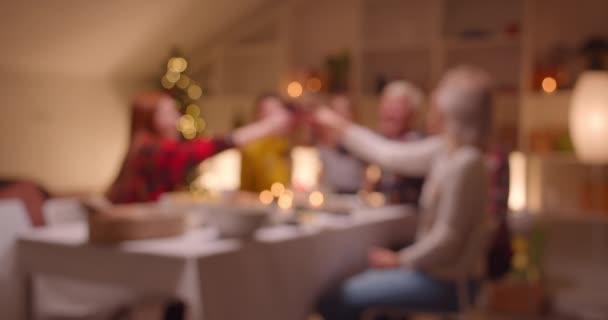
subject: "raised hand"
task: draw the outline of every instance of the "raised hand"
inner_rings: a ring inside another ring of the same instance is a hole
[[[375,247],[370,249],[368,253],[368,260],[371,267],[378,268],[394,268],[400,266],[400,260],[398,254],[395,252],[387,249]]]

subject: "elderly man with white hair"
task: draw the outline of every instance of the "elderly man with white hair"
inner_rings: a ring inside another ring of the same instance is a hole
[[[491,216],[485,213],[488,200],[488,171],[484,159],[484,149],[489,135],[492,105],[489,78],[484,72],[472,67],[458,67],[447,72],[440,82],[433,96],[427,125],[436,135],[417,142],[403,143],[386,140],[370,131],[351,123],[326,109],[319,110],[316,116],[318,122],[337,131],[341,135],[346,148],[369,161],[406,175],[427,175],[421,198],[420,216],[415,243],[398,252],[382,248],[372,248],[369,253],[369,261],[371,269],[348,280],[335,292],[322,299],[319,310],[326,320],[356,320],[370,307],[397,307],[412,311],[455,311],[459,309],[483,275],[482,264],[490,238]]]
[[[384,137],[392,140],[404,142],[415,141],[420,139],[424,136],[413,127],[418,112],[421,107],[424,97],[423,91],[407,81],[400,80],[391,82],[383,89],[379,104],[378,131]],[[371,174],[366,175],[364,189],[368,191],[377,191],[383,193],[390,203],[403,203],[417,205],[424,179],[424,176],[402,176],[386,168],[382,168],[379,175],[372,170],[368,170]]]

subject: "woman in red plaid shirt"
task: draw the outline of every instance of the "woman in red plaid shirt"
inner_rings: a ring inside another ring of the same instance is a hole
[[[189,141],[181,141],[176,126],[177,121],[180,117],[173,99],[165,93],[159,92],[148,92],[139,95],[134,102],[132,112],[130,146],[118,176],[110,188],[107,194],[108,199],[114,203],[127,203],[155,201],[163,193],[177,190],[185,184],[187,173],[200,162],[217,153],[229,148],[241,146],[259,138],[286,130],[290,124],[290,117],[287,111],[275,114],[263,120],[235,130],[230,134],[220,138],[210,139],[201,139]]]

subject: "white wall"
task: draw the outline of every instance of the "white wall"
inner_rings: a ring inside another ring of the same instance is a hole
[[[94,191],[103,191],[113,178],[122,158],[126,146],[128,125],[128,90],[118,90],[117,85],[106,79],[63,76],[14,75],[0,78],[0,163],[0,176],[18,176],[36,179],[55,192]]]

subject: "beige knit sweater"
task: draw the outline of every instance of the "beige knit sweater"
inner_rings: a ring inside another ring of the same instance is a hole
[[[427,272],[445,280],[461,280],[480,276],[483,271],[481,267],[489,239],[491,228],[491,222],[486,212],[488,185],[488,172],[480,149],[470,146],[463,146],[450,151],[445,140],[438,136],[415,142],[404,143],[388,141],[368,130],[358,126],[353,126],[347,131],[344,143],[352,152],[369,161],[400,174],[412,176],[426,176],[421,197],[421,212],[418,224],[415,243],[399,252],[404,266]]]

